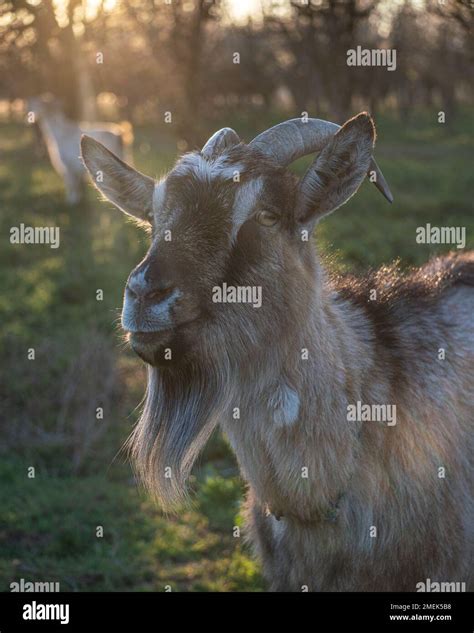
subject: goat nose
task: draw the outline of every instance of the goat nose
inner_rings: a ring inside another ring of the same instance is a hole
[[[144,272],[138,272],[130,276],[127,283],[126,289],[135,299],[146,300],[154,303],[158,303],[162,301],[172,294],[174,290],[173,286],[165,280],[158,279],[146,280]]]

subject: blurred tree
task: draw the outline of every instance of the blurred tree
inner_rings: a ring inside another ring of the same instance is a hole
[[[133,22],[135,30],[144,39],[153,59],[152,64],[165,65],[167,72],[167,81],[171,80],[175,86],[167,110],[171,112],[175,125],[176,134],[192,147],[202,140],[200,128],[201,124],[203,73],[202,60],[207,24],[217,17],[218,5],[217,0],[196,0],[192,2],[176,0],[167,4],[153,0],[124,0],[123,4],[129,17]],[[163,84],[163,71],[155,73],[155,78],[160,77],[160,82],[154,82],[157,93],[167,92]]]
[[[428,10],[443,18],[450,18],[454,19],[467,35],[472,36],[473,30],[473,4],[471,0],[450,0],[443,2],[439,2],[435,4],[428,4]]]
[[[5,0],[0,5],[0,98],[12,99],[50,90],[64,100],[69,115],[93,117],[97,94],[115,104],[109,116],[126,116],[139,122],[152,121],[165,131],[165,114],[170,112],[172,125],[166,129],[193,148],[203,142],[210,127],[209,119],[221,118],[221,114],[269,118],[269,109],[280,106],[277,96],[286,95],[287,106],[298,114],[304,111],[341,122],[356,109],[376,110],[394,106],[405,119],[419,106],[444,108],[450,121],[455,115],[457,104],[472,99],[472,23],[470,1],[456,0],[421,5],[410,0],[394,4],[387,0],[294,0],[290,3],[263,0],[263,18],[233,25],[219,0],[117,0],[113,6],[98,0]],[[347,50],[357,48],[396,48],[397,70],[389,73],[384,67],[347,66]]]
[[[267,15],[267,20],[276,26],[285,39],[286,44],[294,60],[288,69],[289,86],[293,93],[298,109],[306,111],[312,106],[319,112],[323,109],[323,98],[327,108],[335,119],[342,122],[346,119],[351,109],[351,103],[356,90],[356,74],[353,67],[347,67],[347,51],[359,44],[365,44],[361,39],[361,24],[368,20],[378,3],[377,0],[309,0],[305,2],[291,0],[292,13],[288,16]]]
[[[26,85],[22,85],[20,92],[27,95],[50,91],[63,100],[65,109],[69,116],[77,117],[80,109],[80,95],[77,83],[77,65],[78,53],[73,28],[73,21],[76,10],[81,5],[81,0],[69,0],[66,9],[67,22],[60,27],[52,0],[44,0],[34,3],[24,0],[6,0],[0,7],[0,22],[2,26],[0,33],[0,51],[9,57],[17,72],[23,72]],[[10,73],[7,82],[4,74],[4,90],[18,85],[16,81],[11,82]]]

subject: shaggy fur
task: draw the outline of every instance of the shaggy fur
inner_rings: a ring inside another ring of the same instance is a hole
[[[153,242],[145,259],[137,268],[151,285],[162,279],[183,293],[173,308],[173,327],[145,336],[139,332],[130,332],[132,346],[149,364],[146,403],[129,443],[138,472],[165,508],[174,508],[185,496],[185,482],[194,460],[218,423],[228,436],[249,489],[246,514],[249,537],[261,559],[270,590],[311,591],[415,591],[419,581],[472,583],[472,440],[474,349],[474,253],[440,256],[422,268],[405,274],[394,265],[372,273],[365,278],[328,278],[311,241],[301,240],[302,226],[309,226],[329,209],[324,201],[308,214],[310,188],[319,201],[327,189],[333,209],[354,193],[366,173],[373,142],[369,125],[352,124],[342,129],[325,162],[317,159],[300,185],[284,170],[247,145],[225,146],[225,156],[204,169],[197,154],[190,155],[169,174],[153,214]],[[258,310],[247,304],[215,304],[210,299],[213,285],[222,283],[262,287],[263,303]],[[396,405],[396,425],[348,420],[348,406],[356,403]],[[260,181],[234,235],[238,190],[257,177]],[[84,161],[91,171],[111,156],[84,144]],[[237,163],[243,179],[236,185],[217,174]],[[257,215],[260,209],[268,209],[278,218],[274,226],[260,226]],[[173,242],[162,240],[163,226],[172,228]],[[137,208],[150,203],[146,198],[130,203]],[[174,352],[171,360],[165,360],[166,349]],[[117,181],[119,162],[112,169]]]

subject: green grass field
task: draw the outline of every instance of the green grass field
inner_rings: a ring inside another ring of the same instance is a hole
[[[0,127],[0,206],[1,238],[0,349],[2,356],[0,377],[0,590],[8,591],[10,583],[18,580],[59,581],[63,590],[164,591],[167,586],[181,591],[258,591],[264,588],[259,569],[240,538],[233,535],[234,526],[240,526],[239,505],[245,488],[224,437],[214,436],[194,471],[191,503],[177,516],[165,516],[139,488],[120,449],[132,427],[145,387],[144,365],[125,348],[117,324],[125,279],[146,250],[146,237],[109,204],[99,202],[91,189],[86,203],[72,210],[65,205],[61,181],[45,160],[37,157],[30,128],[4,123]],[[474,225],[470,192],[473,121],[463,117],[449,128],[437,124],[434,112],[430,121],[428,115],[415,117],[408,125],[383,117],[379,120],[377,158],[396,198],[393,205],[388,205],[371,184],[365,182],[357,196],[322,224],[316,239],[322,253],[330,255],[331,267],[360,270],[400,258],[403,265],[420,264],[432,255],[453,248],[415,244],[415,228],[426,224],[465,227],[471,249]],[[135,166],[152,176],[161,174],[175,159],[174,145],[159,140],[149,129],[137,130]],[[61,248],[54,250],[45,245],[11,245],[9,240],[10,228],[23,223],[30,226],[61,226]],[[97,408],[103,409],[103,419],[96,419]],[[103,290],[103,301],[95,299],[98,290]],[[300,171],[308,161],[303,159],[296,167]]]

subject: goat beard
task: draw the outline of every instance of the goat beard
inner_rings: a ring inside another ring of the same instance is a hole
[[[186,482],[195,461],[216,426],[223,411],[228,408],[230,400],[229,385],[222,367],[204,367],[197,364],[191,364],[173,370],[148,366],[148,384],[142,413],[126,444],[136,473],[147,489],[153,494],[164,510],[174,511],[187,497]]]

